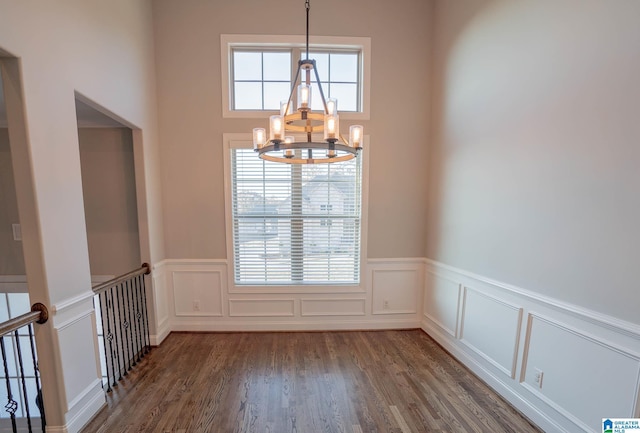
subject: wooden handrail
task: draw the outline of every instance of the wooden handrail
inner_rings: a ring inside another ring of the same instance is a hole
[[[136,276],[143,274],[148,275],[151,271],[150,265],[144,262],[141,267],[135,270],[131,271],[127,273],[105,282],[92,287],[92,289],[95,294],[99,294],[112,287],[120,283],[128,280]]]
[[[0,336],[3,336],[31,323],[37,323],[44,324],[48,319],[48,311],[45,305],[40,303],[35,303],[31,308],[31,312],[26,313],[17,317],[8,320],[0,324]]]

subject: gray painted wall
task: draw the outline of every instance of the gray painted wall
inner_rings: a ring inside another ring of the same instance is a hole
[[[434,131],[432,146],[427,252],[429,258],[519,287],[640,324],[639,306],[640,252],[640,144],[640,43],[640,2],[629,0],[611,2],[589,1],[506,1],[460,0],[436,2]]]
[[[0,275],[25,275],[25,269],[22,242],[13,240],[12,224],[19,223],[18,207],[17,206],[15,184],[11,159],[11,155],[7,128],[0,128]]]
[[[284,34],[303,35],[305,31],[305,2],[248,0],[229,2],[154,0],[155,37],[162,164],[166,251],[168,258],[226,258],[226,247],[223,172],[223,133],[251,132],[252,128],[266,124],[266,119],[222,119],[222,101],[220,34]],[[370,154],[368,257],[424,257],[427,180],[426,162],[429,109],[429,69],[428,48],[430,44],[432,2],[419,0],[381,1],[356,0],[350,1],[326,0],[312,4],[310,14],[310,35],[371,37],[371,119],[363,123],[366,133],[371,135]]]
[[[90,265],[92,275],[119,275],[141,266],[136,197],[134,162],[131,130],[127,128],[84,128],[78,130],[83,192]]]
[[[84,204],[91,271],[92,275],[118,275],[127,272],[141,265],[136,200],[135,179],[131,130],[124,128],[89,128],[78,130],[79,138]],[[0,128],[0,275],[25,275],[22,242],[14,241],[11,224],[19,221],[7,128]]]

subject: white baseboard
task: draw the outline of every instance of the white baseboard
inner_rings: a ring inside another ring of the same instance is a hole
[[[66,416],[66,426],[57,427],[53,426],[47,426],[47,432],[52,431],[63,433],[78,433],[106,404],[105,390],[102,387],[102,381],[98,379],[82,393],[80,398],[75,399],[69,409]]]
[[[470,355],[464,351],[456,344],[452,343],[449,335],[444,333],[425,318],[421,325],[422,330],[425,332],[452,355],[468,368],[477,376],[497,392],[535,424],[547,433],[564,433],[568,432],[545,415],[545,414],[515,392],[509,387],[496,375],[491,371],[483,366],[474,356]]]
[[[157,334],[150,334],[150,342],[151,346],[159,346],[171,332],[170,321],[166,318],[162,323],[157,325]]]
[[[194,321],[173,323],[172,330],[179,332],[210,332],[251,331],[266,332],[289,331],[346,331],[369,330],[408,329],[416,329],[420,328],[420,321],[408,320],[396,319],[398,320],[378,320],[344,321],[336,320],[326,321],[322,320],[310,321],[265,321],[226,321],[214,322],[202,321],[198,322]]]

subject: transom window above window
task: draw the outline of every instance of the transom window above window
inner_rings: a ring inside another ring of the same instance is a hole
[[[263,111],[275,112],[279,110],[281,101],[285,101],[289,98],[299,60],[307,58],[303,41],[293,36],[222,35],[223,117],[264,117]],[[369,88],[362,83],[367,83],[369,67],[368,54],[370,43],[369,38],[360,38],[314,37],[312,42],[308,57],[315,60],[325,98],[334,98],[338,100],[338,109],[346,118],[361,119],[368,119],[368,102]],[[313,73],[311,77],[312,93],[312,110],[319,110],[323,108],[316,78]],[[314,39],[318,41],[317,45],[312,44]],[[295,91],[293,97],[295,103]]]
[[[235,110],[279,110],[281,101],[288,98],[291,86],[291,52],[233,50],[233,101]]]
[[[343,112],[345,111],[356,112],[360,111],[359,83],[359,52],[309,52],[309,59],[316,59],[316,65],[323,90],[326,98],[334,98],[338,100],[338,110]],[[312,91],[311,106],[312,110],[323,110],[322,103],[315,77],[311,76]],[[300,59],[306,58],[306,53],[302,51]]]

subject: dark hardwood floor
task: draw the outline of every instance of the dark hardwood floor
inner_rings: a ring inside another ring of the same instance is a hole
[[[267,432],[271,433],[362,432],[512,432],[523,433],[540,431],[420,330],[399,331],[287,333],[173,333],[108,395],[108,404],[82,432]]]

